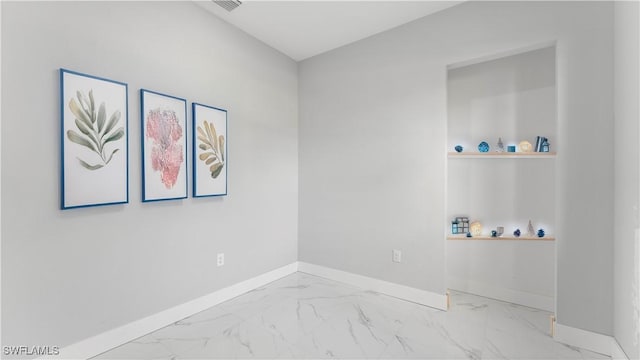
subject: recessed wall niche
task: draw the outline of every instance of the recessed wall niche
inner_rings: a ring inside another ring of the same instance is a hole
[[[470,220],[482,222],[484,240],[451,237],[451,224],[447,222],[447,287],[455,289],[553,311],[555,292],[555,166],[557,143],[556,76],[555,47],[546,47],[459,66],[450,66],[448,70],[447,211],[449,221],[459,216],[467,216]],[[535,147],[538,136],[546,137],[550,146],[549,153],[520,153],[517,144],[526,140]],[[544,229],[546,242],[533,235],[533,240],[525,240],[530,219],[535,230]],[[504,236],[491,240],[491,230],[504,227]],[[484,141],[491,147],[487,153],[479,153],[478,145]],[[517,239],[511,239],[516,228],[523,234]],[[516,146],[516,153],[507,153],[508,146]],[[460,144],[464,150],[459,153],[453,149]],[[504,152],[499,152],[499,139],[504,147]]]

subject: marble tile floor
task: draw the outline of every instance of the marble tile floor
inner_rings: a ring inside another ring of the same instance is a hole
[[[450,310],[445,312],[303,273],[295,273],[104,353],[93,359],[330,359],[609,359],[603,355],[557,343],[549,335],[549,312],[452,291]]]

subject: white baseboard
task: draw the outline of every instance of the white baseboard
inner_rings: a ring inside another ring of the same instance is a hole
[[[114,329],[60,349],[60,354],[56,356],[39,358],[42,359],[87,359],[98,355],[104,352],[152,332],[216,305],[274,281],[297,271],[297,262],[290,264],[206,295],[188,302]]]
[[[555,312],[555,302],[553,297],[510,289],[467,279],[461,279],[451,276],[447,277],[447,285],[449,289],[456,290],[495,299],[551,312]]]
[[[298,262],[298,271],[344,283],[365,289],[374,291],[427,306],[442,310],[447,310],[447,305],[446,295],[434,293],[402,285],[360,275],[317,265],[303,262]]]
[[[601,334],[556,323],[555,330],[554,340],[572,346],[578,347],[608,356],[612,356],[614,346],[618,346],[617,341],[611,336]],[[625,357],[621,359],[626,359],[626,355]]]
[[[204,296],[144,318],[81,341],[61,349],[59,355],[42,357],[37,360],[52,359],[64,359],[68,360],[87,359],[95,356],[183,319],[204,310],[298,271],[367,289],[442,310],[446,310],[447,306],[446,296],[406,286],[364,276],[303,262],[296,262],[219,290]]]
[[[612,342],[611,353],[610,355],[612,360],[629,360],[629,358],[624,351],[618,342],[615,338],[612,338]]]
[[[70,360],[90,358],[190,316],[298,271],[378,292],[402,299],[443,310],[447,310],[447,300],[446,296],[394,283],[304,262],[296,262],[241,282],[188,302],[84,340],[61,349],[58,355],[38,358],[38,360],[49,359],[65,359]],[[629,360],[618,343],[613,337],[563,325],[556,322],[554,339],[560,342],[610,356],[615,360]]]

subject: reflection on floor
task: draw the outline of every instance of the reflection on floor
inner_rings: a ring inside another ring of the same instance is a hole
[[[296,273],[279,280],[102,354],[94,359],[204,359],[263,358],[305,359],[330,358],[353,359],[607,359],[608,357],[553,341],[549,334],[549,316],[548,312],[461,293],[452,292],[450,311],[445,312],[303,273]]]

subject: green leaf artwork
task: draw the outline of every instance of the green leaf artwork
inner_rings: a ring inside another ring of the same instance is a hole
[[[224,150],[225,140],[223,135],[218,136],[215,128],[213,124],[206,121],[203,122],[204,130],[201,126],[197,126],[198,136],[197,136],[200,143],[198,147],[202,151],[199,156],[199,160],[204,162],[209,168],[212,178],[217,178],[223,169],[225,163]]]
[[[98,109],[96,109],[92,90],[89,90],[88,97],[79,91],[76,92],[77,100],[73,97],[69,103],[69,108],[75,117],[75,124],[80,133],[73,130],[67,130],[67,137],[70,141],[83,146],[96,153],[100,158],[102,162],[92,165],[82,159],[78,158],[80,164],[85,168],[89,170],[97,170],[109,164],[113,157],[120,149],[116,148],[109,152],[106,148],[107,144],[121,139],[124,135],[124,127],[120,127],[116,128],[121,116],[121,112],[117,109],[107,120],[105,102],[101,103]]]

